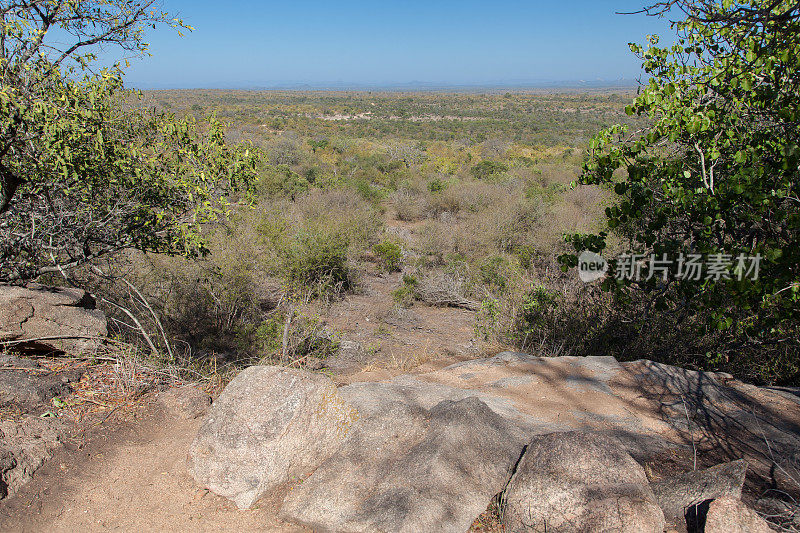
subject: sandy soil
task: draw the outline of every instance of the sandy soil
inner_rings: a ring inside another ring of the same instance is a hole
[[[0,502],[0,531],[20,531],[83,532],[117,530],[124,531],[305,531],[301,528],[280,522],[275,518],[277,501],[263,500],[252,510],[240,511],[230,502],[196,486],[186,468],[187,451],[200,423],[200,419],[186,420],[171,416],[149,401],[94,429],[92,434],[75,437],[35,475],[34,479],[13,496]]]

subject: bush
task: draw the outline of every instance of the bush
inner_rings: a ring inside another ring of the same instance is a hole
[[[348,240],[343,235],[320,232],[301,232],[294,237],[288,248],[285,259],[288,279],[294,288],[311,290],[314,296],[326,296],[335,295],[352,288],[353,282],[347,260]]]
[[[392,295],[395,302],[403,307],[410,307],[417,297],[416,290],[419,284],[418,280],[415,276],[409,275],[403,275],[403,282],[402,286],[395,290]]]
[[[530,270],[534,263],[534,260],[536,256],[536,249],[531,245],[520,245],[515,248],[513,252],[518,259],[520,266],[525,270]]]
[[[396,212],[396,216],[398,220],[409,222],[418,221],[427,218],[428,204],[426,200],[423,196],[407,190],[401,190],[393,194],[393,202]]]
[[[263,181],[263,186],[268,194],[273,195],[282,195],[293,199],[310,188],[310,183],[305,177],[301,176],[293,171],[286,165],[280,165],[267,171]]]
[[[403,307],[409,307],[414,303],[415,297],[413,290],[409,286],[404,285],[392,292],[392,297],[395,302],[399,305]]]
[[[493,298],[487,298],[482,301],[478,310],[475,328],[477,335],[485,340],[487,340],[498,332],[501,309],[500,302]]]
[[[548,327],[548,318],[555,308],[557,303],[556,296],[552,293],[542,286],[538,286],[525,293],[517,318],[516,330],[518,334],[527,336],[537,329]]]
[[[428,190],[432,193],[440,192],[446,189],[448,185],[447,182],[443,181],[437,177],[428,183]]]
[[[507,259],[500,256],[493,256],[486,259],[479,267],[481,282],[493,288],[503,291],[507,288],[508,283],[509,267]]]
[[[288,313],[277,313],[260,324],[255,330],[255,337],[261,356],[260,363],[292,363],[304,366],[309,365],[316,360],[324,360],[334,354],[338,348],[339,344],[338,336],[332,335],[325,329],[319,319],[315,317],[310,317],[290,311],[292,315],[290,321]],[[284,331],[288,320],[288,327],[286,331],[286,344],[284,352]]]
[[[508,171],[509,167],[503,163],[486,160],[472,167],[470,171],[476,179],[487,179],[494,176]]]
[[[399,271],[403,256],[401,247],[396,243],[389,241],[383,241],[375,245],[372,248],[374,254],[378,257],[381,266],[385,271],[390,272]]]

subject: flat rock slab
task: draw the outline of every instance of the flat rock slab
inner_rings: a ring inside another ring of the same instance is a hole
[[[322,531],[379,532],[466,531],[477,516],[486,509],[493,496],[502,491],[523,449],[509,424],[475,396],[456,401],[446,400],[426,409],[412,402],[395,402],[350,391],[343,394],[351,404],[360,405],[361,418],[341,448],[287,496],[281,510],[282,517]]]
[[[95,351],[107,334],[107,324],[105,316],[100,310],[95,309],[94,299],[83,290],[72,288],[50,288],[32,284],[28,287],[23,287],[0,285],[0,340],[11,341],[22,341],[28,339],[33,339],[29,345],[38,349],[52,350],[78,354]]]
[[[432,372],[397,377],[379,384],[391,389],[397,389],[413,401],[429,406],[444,399],[455,399],[476,395],[494,411],[523,429],[528,436],[566,430],[588,430],[607,434],[620,440],[638,461],[647,460],[669,448],[682,447],[691,450],[692,442],[728,452],[730,460],[746,458],[753,471],[768,477],[773,456],[795,461],[800,447],[800,404],[795,394],[741,383],[726,374],[694,371],[644,360],[620,363],[611,357],[538,357],[516,352],[502,352],[496,356],[457,363]],[[363,383],[352,383],[349,387],[379,387]],[[772,453],[766,448],[765,439],[769,441]]]
[[[623,366],[611,357],[538,357],[516,352],[504,352],[493,357],[473,360],[455,364],[433,372],[412,376],[400,376],[380,385],[392,389],[402,389],[402,393],[412,401],[427,405],[446,399],[455,399],[476,395],[492,409],[522,430],[524,444],[533,435],[578,429],[604,432],[621,440],[637,458],[652,456],[662,451],[675,440],[676,434],[671,426],[653,413],[652,405],[640,400],[627,381],[630,377]],[[377,391],[378,385],[354,383],[348,387],[371,387]],[[619,385],[621,377],[627,382]]]

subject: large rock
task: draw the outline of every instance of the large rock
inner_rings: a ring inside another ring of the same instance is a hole
[[[395,532],[446,531],[465,532],[477,516],[486,509],[492,497],[502,491],[523,448],[511,427],[484,403],[474,397],[456,401],[442,401],[428,410],[413,403],[361,396],[350,390],[352,400],[363,405],[361,418],[340,450],[324,463],[307,479],[286,497],[281,513],[284,518],[324,531]]]
[[[27,288],[12,286],[0,286],[0,341],[20,341],[32,339],[26,346],[51,351],[60,351],[78,354],[95,351],[107,334],[107,322],[104,314],[95,308],[95,303],[92,297],[83,290],[72,288],[48,288],[36,285],[32,285]]]
[[[651,487],[668,523],[679,531],[685,531],[687,527],[687,515],[691,521],[698,513],[692,510],[707,500],[724,497],[740,499],[747,469],[747,464],[743,459],[718,465],[704,470],[688,472],[678,476],[651,483]]]
[[[457,363],[435,371],[411,376],[400,376],[380,385],[392,389],[402,389],[415,401],[431,405],[443,400],[477,396],[494,411],[523,428],[527,435],[523,444],[533,435],[578,429],[589,429],[614,435],[638,458],[648,458],[663,452],[674,432],[649,405],[645,406],[637,398],[642,395],[635,390],[624,367],[612,357],[538,357],[516,352],[502,352],[496,356]]]
[[[644,470],[617,441],[602,435],[578,432],[562,432],[535,437],[529,444],[505,492],[503,521],[510,532],[570,533],[606,531],[640,533],[662,533],[665,525],[664,517],[649,486]]]
[[[772,530],[764,519],[738,499],[729,497],[721,497],[710,502],[705,522],[705,533],[771,533]]]
[[[197,482],[218,494],[233,500],[239,508],[248,508],[265,493],[295,478],[309,473],[337,450],[359,413],[339,396],[333,383],[325,376],[299,370],[268,366],[253,366],[244,370],[228,385],[209,411],[190,449],[190,469]]]

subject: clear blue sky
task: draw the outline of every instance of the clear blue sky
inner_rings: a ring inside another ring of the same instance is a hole
[[[640,74],[640,62],[628,51],[628,41],[644,42],[646,34],[672,35],[666,21],[638,15],[618,15],[614,12],[634,11],[644,6],[645,0],[552,0],[546,1],[358,0],[321,1],[291,0],[279,2],[267,0],[163,0],[165,10],[178,14],[196,30],[182,38],[164,28],[148,35],[153,56],[133,62],[127,77],[129,85],[144,87],[249,87],[307,83],[315,85],[337,82],[368,85],[385,85],[419,82],[454,85],[595,80],[634,79]]]

